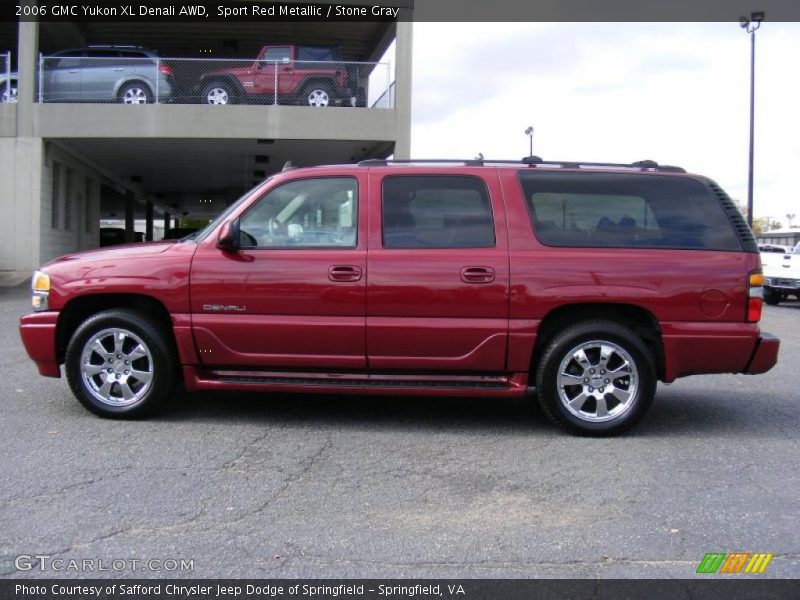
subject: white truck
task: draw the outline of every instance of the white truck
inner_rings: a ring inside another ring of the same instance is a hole
[[[761,252],[762,269],[764,276],[764,301],[770,305],[776,305],[792,294],[800,300],[800,243],[787,253]]]

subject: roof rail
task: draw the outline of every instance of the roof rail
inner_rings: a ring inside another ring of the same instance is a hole
[[[517,160],[461,159],[368,159],[360,161],[356,164],[363,167],[386,166],[397,164],[459,164],[465,166],[484,166],[488,164],[521,164],[533,168],[540,167],[557,167],[565,169],[598,168],[619,168],[657,171],[664,172],[687,173],[682,167],[666,165],[660,165],[656,162],[648,159],[629,163],[613,163],[574,161],[546,161],[537,156],[530,156]]]

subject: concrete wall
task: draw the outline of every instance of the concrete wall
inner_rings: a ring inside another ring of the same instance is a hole
[[[78,250],[97,247],[99,234],[100,192],[101,174],[53,143],[45,143],[45,159],[42,165],[40,187],[41,206],[39,223],[42,234],[39,249],[39,261],[44,262],[61,255]],[[54,165],[58,165],[59,172],[58,191],[59,206],[57,227],[53,227],[54,174]],[[68,173],[71,173],[71,193],[68,193]],[[70,215],[68,225],[67,221],[68,210]]]
[[[40,206],[41,170],[43,150],[42,140],[35,138],[0,138],[0,220],[0,280],[4,283],[14,283],[24,280],[39,263],[39,246],[42,232],[40,230]]]
[[[17,130],[16,124],[17,118],[17,109],[15,104],[0,104],[0,137],[11,137],[16,136]]]
[[[251,138],[282,139],[369,140],[394,141],[398,136],[397,111],[390,109],[342,108],[311,109],[306,107],[274,106],[145,105],[135,106],[111,104],[34,104],[32,108],[33,122],[33,135],[44,138],[182,138],[232,139]]]

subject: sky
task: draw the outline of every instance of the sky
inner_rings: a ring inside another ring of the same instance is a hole
[[[714,178],[736,201],[746,205],[748,166],[750,37],[734,23],[414,23],[411,152],[413,158],[473,158],[480,152],[488,159],[517,159],[529,154],[529,141],[524,132],[529,125],[534,127],[533,153],[547,160],[579,160],[597,162],[630,162],[648,158]],[[800,166],[800,23],[764,23],[756,35],[756,89],[754,209],[755,217],[771,217],[787,227],[786,213],[796,213],[793,224],[800,227],[800,191],[795,174]]]

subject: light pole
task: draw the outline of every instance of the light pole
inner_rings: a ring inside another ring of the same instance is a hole
[[[747,209],[747,223],[752,228],[753,212],[753,181],[754,159],[754,98],[755,88],[754,84],[755,72],[755,32],[759,28],[765,17],[765,11],[753,12],[749,17],[740,17],[740,26],[750,34],[751,42],[750,83],[750,108],[749,153],[748,192]]]
[[[528,156],[530,157],[533,156],[533,137],[534,129],[531,125],[525,129],[525,134],[530,137],[529,138],[529,152]]]

